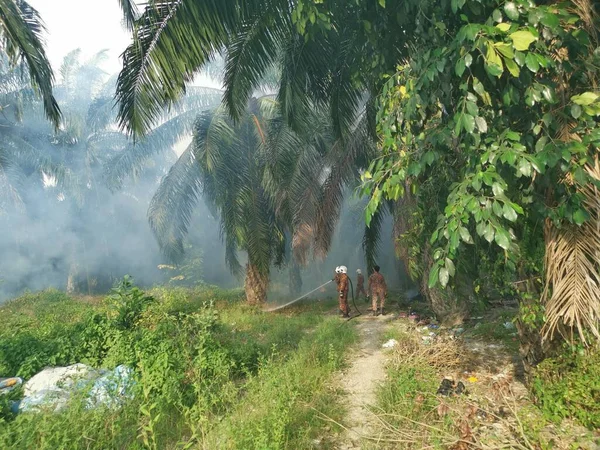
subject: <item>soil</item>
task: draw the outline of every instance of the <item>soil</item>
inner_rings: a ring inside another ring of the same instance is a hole
[[[354,319],[360,336],[360,342],[359,346],[352,355],[352,359],[349,369],[342,375],[347,395],[347,414],[343,425],[347,428],[339,441],[338,450],[348,450],[364,448],[362,442],[364,437],[376,438],[376,418],[371,412],[376,402],[376,391],[379,383],[385,380],[386,374],[386,349],[382,348],[383,336],[390,326],[390,322],[395,319],[395,315],[390,315],[374,317],[365,315]]]

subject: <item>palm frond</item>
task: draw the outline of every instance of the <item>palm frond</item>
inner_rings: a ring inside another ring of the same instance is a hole
[[[237,121],[245,111],[249,99],[254,90],[258,87],[268,70],[272,67],[276,57],[279,43],[283,38],[287,29],[291,24],[285,21],[286,16],[278,15],[276,9],[272,9],[270,4],[266,4],[262,11],[248,23],[242,25],[228,44],[225,64],[224,81],[226,88],[224,100],[230,114]]]
[[[195,73],[216,53],[222,48],[229,37],[229,32],[233,25],[238,23],[241,14],[246,8],[239,8],[236,1],[230,0],[199,2],[192,0],[154,0],[148,4],[136,23],[133,41],[123,55],[123,68],[118,78],[116,96],[119,105],[118,124],[136,137],[146,134],[160,116],[163,108],[168,108],[184,95],[187,83],[193,79]]]
[[[381,206],[374,215],[369,226],[365,227],[362,244],[365,255],[368,273],[372,273],[373,269],[376,264],[376,260],[380,249],[381,239],[381,234],[383,222],[388,212],[386,206]]]
[[[546,307],[546,321],[543,331],[544,339],[551,339],[558,332],[571,342],[576,331],[582,342],[589,345],[587,333],[591,333],[596,339],[600,338],[600,191],[594,184],[589,183],[579,188],[584,197],[584,204],[591,217],[581,226],[569,225],[559,228],[550,223],[546,224],[546,253],[545,257],[546,273],[546,285],[542,297]],[[596,181],[600,181],[600,164],[597,157],[594,164],[586,166],[587,173]]]
[[[184,252],[183,241],[188,229],[193,212],[201,191],[200,167],[194,155],[194,147],[190,145],[170,170],[168,174],[162,181],[151,201],[148,213],[148,217],[151,228],[156,237],[160,247],[165,256],[173,261],[180,261]]]
[[[139,14],[137,6],[135,0],[118,0],[123,16],[124,23],[129,30],[132,30],[135,22]]]
[[[359,124],[345,140],[337,140],[329,153],[327,164],[330,170],[324,182],[322,198],[319,203],[315,232],[316,236],[315,249],[317,256],[323,258],[328,252],[334,235],[342,204],[345,190],[352,181],[358,180],[358,172],[361,167],[365,167],[373,148],[373,142],[370,138],[367,128],[367,119],[364,113]]]
[[[0,0],[0,26],[4,47],[12,63],[16,64],[20,58],[26,62],[32,85],[42,97],[45,113],[54,126],[58,127],[61,117],[60,108],[52,93],[52,87],[54,76],[42,43],[42,38],[44,27],[38,12],[23,0]]]

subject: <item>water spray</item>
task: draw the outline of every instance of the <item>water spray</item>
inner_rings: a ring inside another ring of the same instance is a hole
[[[276,311],[280,309],[282,309],[299,301],[311,294],[322,288],[332,282],[334,280],[330,280],[325,283],[309,292],[285,304],[266,310],[264,311],[267,312],[271,312]]]

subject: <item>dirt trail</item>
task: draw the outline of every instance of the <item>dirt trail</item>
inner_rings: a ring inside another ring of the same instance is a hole
[[[352,361],[350,367],[343,375],[344,386],[348,394],[347,414],[344,424],[347,428],[338,447],[339,450],[347,450],[365,448],[361,443],[361,436],[376,437],[375,420],[368,407],[375,405],[377,385],[385,379],[385,362],[386,358],[385,351],[382,347],[382,337],[389,326],[389,322],[395,318],[391,313],[387,315],[378,317],[362,316],[354,320],[358,321],[357,328],[360,334],[360,342],[359,346],[352,355]]]

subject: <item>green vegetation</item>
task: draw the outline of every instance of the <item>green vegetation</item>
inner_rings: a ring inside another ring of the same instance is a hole
[[[44,367],[82,362],[95,367],[112,368],[123,363],[135,369],[135,398],[117,411],[106,408],[87,409],[83,398],[76,396],[62,412],[22,413],[15,417],[9,411],[6,397],[1,398],[0,441],[1,448],[175,448],[306,448],[310,439],[316,437],[324,425],[318,413],[338,418],[342,410],[337,401],[338,392],[331,388],[332,374],[342,366],[345,351],[356,337],[353,328],[314,309],[310,312],[300,310],[284,315],[267,315],[240,303],[241,293],[207,288],[195,290],[157,288],[146,294],[125,279],[105,301],[83,302],[54,291],[26,295],[9,303],[1,309],[0,372],[30,377]]]
[[[532,383],[532,390],[537,399],[540,408],[546,418],[558,422],[566,418],[574,418],[590,429],[600,429],[600,378],[598,374],[600,370],[600,352],[568,349],[562,355],[552,358],[548,358],[537,367],[535,378]]]

